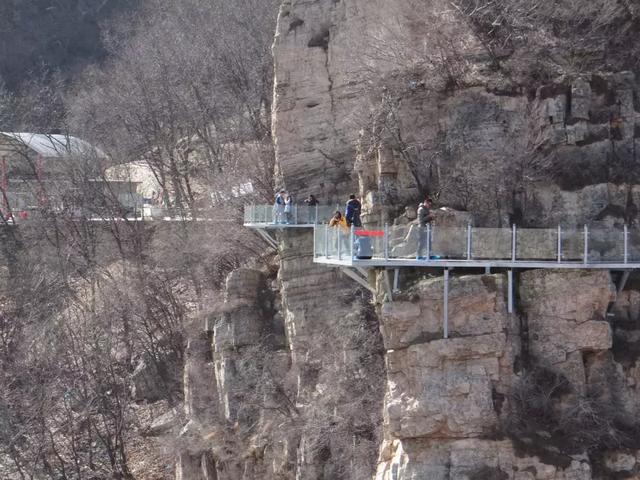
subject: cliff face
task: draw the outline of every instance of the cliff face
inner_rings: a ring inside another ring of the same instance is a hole
[[[202,424],[197,447],[181,458],[181,468],[206,473],[205,463],[214,463],[215,474],[198,473],[205,479],[269,478],[406,480],[411,479],[547,479],[638,478],[638,391],[639,294],[633,281],[621,293],[616,291],[617,276],[604,272],[525,271],[517,274],[517,313],[506,312],[506,275],[453,274],[450,303],[450,339],[442,339],[442,279],[419,272],[401,272],[399,295],[385,303],[381,273],[369,277],[380,293],[372,297],[334,269],[313,265],[311,232],[280,233],[277,274],[243,270],[230,276],[224,313],[210,319],[219,411]],[[545,226],[590,224],[611,229],[636,220],[640,198],[636,153],[638,84],[634,62],[614,48],[606,28],[599,29],[600,49],[576,51],[595,39],[572,30],[570,13],[558,11],[556,30],[541,28],[543,17],[530,19],[526,35],[491,42],[476,11],[437,1],[386,0],[284,1],[275,41],[275,97],[273,117],[278,181],[300,200],[310,192],[327,203],[343,202],[349,193],[358,191],[365,203],[365,223],[410,221],[411,209],[425,193],[436,197],[439,204],[466,211],[447,220],[454,224]],[[637,22],[635,7],[629,7],[617,26],[625,39],[627,22]]]

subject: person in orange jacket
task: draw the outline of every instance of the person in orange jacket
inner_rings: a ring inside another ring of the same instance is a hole
[[[344,233],[349,233],[350,229],[347,223],[346,218],[342,215],[340,211],[336,211],[334,215],[331,219],[329,223],[329,227],[338,227],[343,230]]]

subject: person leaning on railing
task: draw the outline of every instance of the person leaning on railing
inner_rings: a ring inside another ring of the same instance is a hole
[[[340,211],[336,211],[334,215],[329,222],[329,226],[338,228],[344,232],[342,233],[349,233],[350,229],[347,222],[345,217],[341,213]]]

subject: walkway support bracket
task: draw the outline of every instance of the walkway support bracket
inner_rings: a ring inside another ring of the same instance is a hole
[[[360,285],[371,292],[375,295],[376,291],[368,282],[366,278],[364,278],[360,275],[354,271],[347,267],[341,267],[340,270],[346,275],[355,281]]]
[[[263,239],[273,248],[277,250],[278,249],[278,245],[276,241],[272,236],[262,229],[256,229],[256,230]]]
[[[631,271],[627,270],[626,269],[623,273],[617,286],[617,293],[618,297],[621,294],[625,287],[630,275]]]

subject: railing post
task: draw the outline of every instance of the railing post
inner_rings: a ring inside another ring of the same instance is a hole
[[[354,252],[355,232],[355,228],[354,224],[352,224],[350,230],[350,260],[353,260],[354,256]]]
[[[624,228],[624,264],[628,263],[628,227],[625,223]]]
[[[588,227],[585,223],[584,228],[584,258],[583,260],[584,264],[588,264],[589,244],[589,239],[588,241],[589,234]]]
[[[325,224],[325,247],[324,251],[325,255],[325,258],[329,258],[329,254],[328,256],[329,250],[329,225],[327,224]]]
[[[335,229],[337,236],[337,254],[338,260],[341,260],[342,253],[341,250],[342,239],[341,236],[342,232],[340,231],[342,227],[339,225],[335,227]]]
[[[468,224],[467,229],[467,253],[466,251],[467,260],[471,260],[472,243],[472,228],[471,224]]]
[[[316,204],[315,207],[315,216],[314,225],[317,225],[318,223],[318,204]]]
[[[294,225],[297,225],[298,223],[298,207],[297,205],[293,205],[292,207],[294,210]]]
[[[426,257],[427,261],[429,261],[431,256],[431,224],[427,222],[427,233],[426,231],[427,239],[427,253]]]
[[[512,227],[512,262],[516,262],[516,253],[517,233],[517,228],[515,224],[513,224]]]
[[[388,225],[389,224],[385,223],[384,230],[383,244],[384,254],[384,259],[387,260],[389,259],[389,230]]]
[[[558,263],[562,263],[562,232],[561,225],[558,225],[557,230],[557,259]]]

